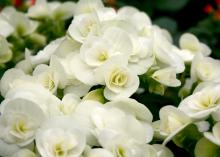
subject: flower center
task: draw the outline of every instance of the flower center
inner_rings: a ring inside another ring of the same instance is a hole
[[[51,75],[46,75],[43,81],[43,86],[51,91],[55,88],[55,83]]]
[[[116,157],[126,157],[126,153],[123,147],[122,146],[118,146],[117,150],[116,151]]]
[[[107,52],[101,52],[99,56],[98,55],[98,59],[101,63],[102,62],[106,61],[109,57]]]
[[[61,157],[65,155],[65,149],[64,151],[61,145],[62,144],[56,144],[54,148],[54,151],[55,157]]]
[[[25,133],[29,130],[28,129],[26,126],[24,121],[17,121],[14,126],[14,130],[17,132],[23,134],[21,133]]]
[[[111,75],[110,80],[110,84],[117,86],[123,87],[121,86],[123,86],[127,83],[128,79],[126,73],[119,69],[115,70],[114,70]]]
[[[213,100],[209,97],[208,98],[201,101],[200,104],[201,106],[205,108],[210,108],[208,107],[214,106],[214,104]]]

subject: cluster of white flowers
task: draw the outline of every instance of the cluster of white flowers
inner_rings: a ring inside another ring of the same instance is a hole
[[[208,57],[211,52],[208,46],[201,42],[192,34],[186,33],[181,36],[178,47],[173,44],[173,39],[168,31],[153,24],[147,14],[132,7],[124,7],[118,10],[104,6],[101,0],[81,0],[76,3],[70,2],[62,3],[52,2],[48,3],[44,0],[37,0],[36,4],[29,9],[27,14],[17,12],[12,8],[7,8],[2,11],[0,17],[0,62],[4,63],[11,59],[12,53],[6,39],[11,33],[16,33],[22,36],[33,33],[37,26],[35,19],[40,19],[45,16],[54,19],[66,19],[75,15],[67,31],[66,35],[53,41],[35,55],[27,49],[25,53],[25,59],[21,61],[13,68],[6,71],[1,79],[0,86],[1,94],[4,98],[0,106],[0,156],[7,157],[96,157],[173,157],[173,153],[164,145],[191,123],[195,123],[207,139],[220,146],[220,66],[220,61]],[[191,65],[190,78],[185,79],[185,84],[179,92],[180,97],[184,98],[178,107],[170,105],[163,107],[159,112],[160,120],[153,122],[153,116],[147,107],[130,97],[140,89],[140,75],[147,77],[149,81],[149,91],[162,94],[167,87],[181,87],[181,82],[177,76],[185,71],[185,65]],[[151,143],[154,137],[162,139],[163,145]],[[215,123],[210,133],[210,125],[207,120],[211,115]],[[190,95],[195,85],[195,91]]]

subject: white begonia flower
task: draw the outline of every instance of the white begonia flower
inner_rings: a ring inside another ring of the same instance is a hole
[[[33,72],[33,76],[40,84],[51,92],[54,93],[56,93],[58,87],[59,79],[57,75],[56,75],[57,73],[52,70],[50,66],[43,64],[41,64],[37,66]]]
[[[125,21],[129,24],[127,25],[132,25],[135,29],[136,33],[141,36],[148,36],[150,34],[151,30],[152,24],[151,20],[147,14],[136,9],[137,8],[131,7],[126,6],[124,7],[123,7],[118,10],[117,19],[120,20]]]
[[[103,131],[110,130],[114,132],[118,132],[118,134],[122,134],[127,136],[127,138],[132,139],[132,140],[137,142],[138,143],[144,143],[149,142],[152,140],[153,134],[153,130],[151,126],[152,119],[152,115],[148,109],[143,105],[132,99],[127,98],[125,99],[120,99],[115,101],[109,102],[104,105],[105,108],[98,108],[94,109],[94,111],[91,116],[92,120],[96,127],[96,133],[98,137]],[[135,130],[132,129],[135,128]],[[141,129],[136,129],[139,128]]]
[[[70,65],[72,73],[79,81],[84,83],[85,84],[90,86],[97,85],[97,81],[95,79],[94,72],[94,68],[89,66],[85,63],[84,62],[81,58],[79,54],[77,55],[75,55],[70,62]]]
[[[78,95],[72,94],[66,94],[62,99],[60,106],[59,104],[59,109],[62,115],[72,115],[74,113],[77,106],[81,101],[80,97],[76,96]]]
[[[33,152],[28,149],[22,149],[12,155],[12,157],[37,157],[37,155]]]
[[[68,93],[70,92],[74,93],[79,96],[84,96],[88,91],[92,87],[81,82],[81,78],[80,80],[77,79],[75,75],[72,71],[73,68],[79,68],[76,62],[77,67],[72,67],[72,63],[74,59],[77,55],[73,54],[70,54],[65,57],[66,58],[61,58],[57,56],[53,55],[50,60],[50,67],[56,74],[59,80],[59,88],[64,89],[64,93]]]
[[[96,13],[91,13],[93,14],[83,14],[75,16],[73,20],[68,29],[68,34],[75,40],[81,43],[83,43],[88,36],[92,34],[95,35],[99,35],[101,30],[100,22]]]
[[[29,19],[25,14],[21,12],[17,12],[13,7],[7,7],[3,9],[1,13],[3,19],[9,23],[14,30],[13,33],[15,33],[21,36],[25,36],[30,34],[34,32],[37,28],[38,27],[38,23]]]
[[[119,134],[116,132],[108,130],[107,130],[103,132],[102,133],[99,138],[99,141],[102,147],[110,151],[114,154],[115,157],[119,156],[122,157],[122,156],[125,157],[157,157],[157,154],[156,149],[154,149],[151,145],[145,144],[138,144],[124,136],[123,135],[125,134]]]
[[[33,141],[37,130],[45,119],[46,118],[44,113],[41,109],[38,104],[36,104],[33,102],[26,99],[19,98],[15,98],[15,99],[3,101],[5,107],[1,108],[0,127],[1,133],[0,138],[6,142],[12,144],[17,144],[21,146],[23,146],[27,145]]]
[[[220,61],[212,58],[210,57],[204,57],[201,53],[197,53],[199,54],[195,55],[194,59],[191,66],[191,72],[190,70],[191,77],[193,81],[214,81],[218,80],[219,82],[220,71],[219,69],[220,65]]]
[[[127,114],[132,115],[138,120],[141,121],[151,123],[153,119],[153,116],[149,109],[147,107],[133,99],[129,98],[121,98],[110,102],[108,102],[104,105],[108,108],[117,108],[121,110]]]
[[[99,37],[92,36],[87,39],[83,44],[80,50],[80,54],[83,61],[84,60],[86,64],[92,67],[97,67],[101,65],[107,60],[113,56],[120,54],[130,54],[132,50],[132,43],[131,39],[127,33],[123,30],[119,28],[115,27],[111,27],[104,31],[103,36]]]
[[[5,157],[10,157],[11,156],[15,153],[20,150],[20,147],[18,145],[14,144],[8,144],[4,142],[4,141],[0,139],[0,156]]]
[[[159,134],[165,138],[164,143],[165,144],[169,142],[174,136],[182,130],[189,124],[191,123],[191,119],[183,112],[177,108],[173,106],[167,105],[169,106],[163,106],[165,107],[161,108],[159,113],[160,119],[160,120],[155,122],[159,124],[159,128],[156,129],[159,129],[154,131],[159,132]]]
[[[0,16],[0,35],[4,37],[8,37],[9,36],[14,32],[14,28],[3,18],[5,17],[2,17],[1,13]]]
[[[219,107],[220,101],[219,103],[220,97],[219,92],[220,88],[219,84],[214,87],[213,86],[207,87],[185,98],[180,104],[178,108],[186,114],[193,119],[197,120],[198,119],[205,119],[213,112],[218,110],[220,106]]]
[[[82,97],[86,95],[89,91],[91,88],[92,87],[81,82],[76,82],[76,83],[66,87],[64,90],[64,94],[66,94],[71,93],[76,95],[80,97]]]
[[[132,52],[129,57],[129,61],[128,66],[131,70],[139,75],[141,75],[145,73],[154,63],[155,59],[153,55],[152,42],[152,40],[147,38],[141,37],[131,36],[133,48]]]
[[[2,77],[0,83],[1,94],[4,98],[9,89],[13,87],[12,86],[13,81],[22,77],[26,75],[25,74],[22,70],[13,68],[8,70],[7,70]]]
[[[174,157],[174,155],[170,150],[170,149],[162,145],[158,144],[154,144],[153,147],[156,149],[157,153],[157,157]]]
[[[123,7],[118,10],[118,14],[120,18],[126,19],[130,17],[132,15],[140,11],[136,8],[131,6],[126,6],[124,7]]]
[[[126,60],[126,56],[120,56],[122,55],[113,57],[107,61],[104,65],[97,69],[95,74],[96,78],[100,85],[101,84],[106,85],[106,86],[104,90],[104,95],[107,99],[111,100],[119,98],[124,98],[129,97],[133,94],[135,93],[138,88],[139,84],[139,80],[138,76],[129,69],[127,68],[128,60],[127,58]]]
[[[220,146],[220,122],[219,122],[215,124],[212,129],[212,133],[210,132],[205,132],[204,135],[208,140],[219,146]]]
[[[20,69],[21,70],[26,74],[31,74],[33,71],[33,67],[30,61],[25,59],[20,61],[15,65],[16,70],[17,69]]]
[[[132,45],[132,41],[129,35],[126,31],[121,28],[112,26],[112,27],[107,28],[104,32],[103,37],[102,35],[103,40],[111,46],[111,50],[109,51],[112,51],[117,54],[117,53],[126,54],[131,54],[132,49],[133,49]]]
[[[83,127],[86,134],[87,142],[88,145],[93,146],[99,146],[97,140],[94,135],[94,129],[95,127],[92,121],[91,116],[94,111],[99,109],[102,108],[103,108],[103,104],[97,101],[88,100],[84,100],[79,104],[78,104],[75,110],[74,116],[75,118],[82,126]]]
[[[105,108],[107,109],[102,108],[98,108],[92,113],[91,117],[94,124],[96,128],[95,129],[95,133],[97,137],[97,138],[107,131],[108,132],[113,132],[119,135],[120,136],[124,136],[128,139],[135,142],[136,143],[142,144],[147,143],[151,141],[153,137],[153,130],[151,126],[151,124],[137,120],[133,115],[130,115],[123,112],[124,111],[113,107],[111,108]]]
[[[34,66],[34,67],[39,64],[46,63],[48,63],[51,57],[56,51],[56,50],[61,43],[64,39],[63,37],[61,38],[59,38],[49,43],[44,49],[39,51],[37,54],[38,55],[32,56],[30,51],[28,50],[26,50],[25,55],[25,59],[30,61],[29,62]]]
[[[95,79],[95,72],[96,68],[100,67],[106,62],[113,57],[120,54],[125,54],[123,55],[127,56],[131,53],[132,49],[132,45],[131,40],[129,36],[126,32],[119,28],[113,27],[109,27],[104,33],[100,40],[94,40],[95,37],[88,38],[82,46],[80,50],[80,55],[77,55],[73,58],[71,67],[73,72],[78,80],[86,84],[91,85],[95,85],[98,83]]]
[[[37,0],[35,4],[36,5],[31,6],[28,10],[28,11],[27,15],[30,17],[35,19],[48,18],[48,17],[53,19],[56,20],[64,20],[69,18],[73,16],[74,9],[75,7],[75,3],[73,2],[66,2],[62,3],[58,2],[48,2],[45,0]]]
[[[53,118],[45,122],[37,133],[36,136],[36,142],[37,148],[41,156],[48,157],[61,157],[65,156],[72,157],[79,157],[82,153],[85,147],[86,143],[86,139],[84,133],[84,132],[75,122],[74,124],[74,119],[66,117],[56,117],[58,118]]]
[[[107,157],[114,157],[112,153],[109,151],[105,149],[101,148],[93,148],[95,149],[91,149],[86,152],[84,156],[85,157],[104,157],[102,156]]]
[[[198,130],[198,131],[203,132],[207,132],[208,131],[210,127],[210,123],[206,121],[201,121],[193,123],[197,126]]]
[[[196,36],[190,33],[184,33],[180,38],[179,43],[181,50],[182,51],[177,51],[178,53],[185,62],[189,62],[193,60],[194,56],[198,53],[202,53],[204,56],[208,56],[211,52],[210,48],[206,45],[205,44],[200,42]]]
[[[164,85],[171,87],[177,87],[181,85],[181,83],[176,77],[175,69],[173,67],[169,67],[167,68],[166,68],[158,70],[152,74],[154,75],[150,76],[155,80]]]
[[[220,108],[218,109],[212,113],[212,118],[217,122],[219,122],[220,120]]]
[[[7,41],[4,37],[0,35],[0,61],[1,65],[3,63],[5,63],[11,60],[12,58],[12,52],[9,47],[9,43]]]
[[[80,54],[83,61],[84,60],[87,65],[96,68],[94,67],[98,67],[101,65],[107,60],[114,55],[115,55],[116,52],[112,50],[111,51],[112,45],[109,44],[108,41],[101,39],[98,37],[93,36],[89,38],[83,43],[83,44],[80,50]]]
[[[157,64],[163,68],[169,66],[167,67],[172,67],[174,68],[176,73],[182,73],[185,69],[184,61],[180,58],[176,52],[172,50],[173,48],[173,46],[167,38],[167,37],[160,32],[160,30],[155,29],[153,32],[152,38],[153,42],[153,51],[156,58]]]
[[[99,19],[102,24],[105,22],[112,21],[114,21],[117,16],[116,10],[114,8],[104,7],[105,8],[101,8],[97,10],[96,11],[97,15]]]
[[[78,42],[71,38],[70,36],[66,35],[62,41],[56,49],[55,53],[53,54],[59,57],[64,58],[70,55],[71,53],[72,55],[75,54],[79,53],[79,50],[81,46],[81,43]]]
[[[87,13],[91,13],[100,9],[104,8],[104,5],[102,1],[100,0],[79,0],[76,4],[75,8],[74,9],[74,13],[75,15],[79,15]]]
[[[38,105],[44,112],[47,116],[52,116],[57,115],[59,114],[58,107],[58,106],[61,102],[59,99],[46,89],[40,84],[36,83],[32,81],[33,82],[25,82],[15,83],[16,85],[11,89],[10,89],[5,97],[5,100],[9,100],[17,98],[22,98],[30,101]]]

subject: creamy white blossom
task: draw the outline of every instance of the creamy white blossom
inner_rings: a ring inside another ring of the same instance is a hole
[[[12,155],[12,157],[37,157],[37,155],[35,153],[28,149],[22,149]]]
[[[159,133],[160,135],[161,136],[165,138],[164,142],[165,144],[170,140],[178,133],[182,130],[189,124],[191,123],[191,119],[183,112],[177,108],[173,106],[169,105],[160,109],[159,116],[160,114],[160,120],[153,123],[158,123],[155,129],[155,131]]]
[[[72,115],[74,113],[77,106],[81,101],[80,97],[76,96],[78,95],[72,94],[66,94],[62,99],[60,106],[59,104],[59,109],[62,115]]]
[[[105,149],[101,148],[94,148],[96,149],[91,149],[87,151],[86,152],[84,156],[87,157],[94,157],[92,156],[100,157],[104,157],[102,156],[109,157],[114,157],[112,153],[109,151]]]
[[[74,10],[74,14],[76,15],[80,14],[91,13],[102,8],[104,8],[103,2],[100,0],[81,0],[77,2]]]
[[[2,36],[0,34],[0,63],[5,63],[9,61],[10,59],[11,61],[12,56],[12,52],[9,46],[9,44],[6,39]]]
[[[48,157],[61,157],[63,156],[76,157],[80,156],[83,151],[85,147],[86,141],[85,135],[81,129],[76,125],[74,125],[74,119],[62,117],[58,117],[47,121],[43,124],[41,128],[36,135],[36,144],[39,152],[41,156]],[[73,123],[73,126],[68,124]]]
[[[13,33],[17,34],[21,36],[25,36],[30,34],[34,32],[37,28],[38,27],[38,23],[29,19],[24,13],[16,11],[15,8],[11,7],[6,7],[2,10],[1,15],[3,20],[4,18],[5,22],[7,22],[9,26],[6,31],[7,31],[11,32],[7,34],[7,36],[11,35]],[[13,31],[9,31],[9,29],[13,29]],[[2,32],[4,30],[3,28]]]
[[[59,38],[55,40],[48,44],[44,49],[39,51],[37,54],[38,55],[32,56],[31,51],[27,50],[25,53],[25,58],[33,65],[31,66],[36,66],[36,65],[44,63],[48,63],[50,59],[50,57],[57,51],[55,51],[64,39],[65,38]]]
[[[9,100],[17,98],[22,98],[30,101],[38,105],[43,111],[47,116],[57,115],[59,113],[58,109],[58,105],[62,102],[59,99],[48,90],[46,89],[40,84],[33,82],[20,82],[10,90],[8,92],[6,96],[5,95],[5,100]]]
[[[2,102],[3,107],[1,108],[0,127],[1,133],[0,138],[7,143],[12,144],[17,144],[21,146],[24,146],[32,142],[34,139],[37,129],[39,129],[42,123],[45,119],[46,117],[42,109],[36,104],[35,103],[25,99],[20,98],[16,98],[11,100],[6,100]]]
[[[194,35],[190,33],[186,33],[182,35],[179,40],[179,45],[181,49],[181,51],[177,51],[178,53],[184,61],[188,62],[192,61],[194,56],[198,53],[202,53],[203,55],[208,56],[211,52],[210,48],[206,45],[205,44],[200,42],[198,38]]]
[[[28,9],[28,16],[35,19],[47,18],[47,17],[51,18],[55,20],[64,20],[70,18],[72,15],[73,17],[74,6],[75,8],[75,3],[73,2],[66,2],[62,3],[58,2],[48,2],[45,0],[38,0],[34,3],[36,4],[32,6]]]
[[[180,104],[178,108],[182,111],[189,116],[194,119],[205,119],[213,112],[218,110],[219,108],[219,85],[214,86],[210,86],[206,87],[199,91],[194,93],[191,95],[185,98]]]
[[[33,72],[33,76],[40,84],[51,92],[54,93],[56,93],[56,89],[57,91],[59,81],[58,76],[57,76],[55,71],[54,71],[48,66],[44,64],[41,64],[37,66]]]
[[[220,71],[219,69],[220,65],[220,61],[212,58],[210,57],[205,57],[200,53],[198,53],[194,58],[191,67],[191,72],[190,70],[191,77],[193,81],[213,81],[217,82],[219,81]]]
[[[138,89],[139,83],[139,79],[137,75],[134,72],[127,68],[128,60],[123,56],[116,56],[118,57],[113,57],[106,62],[103,66],[96,70],[96,78],[100,85],[101,84],[106,85],[105,89],[104,90],[104,95],[107,99],[112,100],[119,98],[123,98],[130,97]]]

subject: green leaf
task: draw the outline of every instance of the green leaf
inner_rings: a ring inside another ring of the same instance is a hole
[[[202,138],[202,133],[198,131],[198,129],[195,124],[190,124],[173,138],[173,142],[178,146],[185,149],[186,150],[191,153],[192,153],[192,149],[193,151],[195,147],[198,140]]]
[[[189,0],[156,0],[156,6],[158,10],[165,11],[171,11],[169,12],[177,11],[181,9],[187,4]]]
[[[154,22],[154,24],[158,25],[163,28],[168,30],[169,32],[174,33],[177,31],[177,22],[175,20],[168,17],[159,17],[161,18],[157,18]]]
[[[104,96],[103,94],[103,90],[105,89],[102,88],[98,88],[100,89],[96,89],[91,91],[86,95],[83,97],[83,100],[94,100],[104,104],[106,101],[107,103],[107,101]]]
[[[196,145],[195,150],[195,157],[220,157],[220,147],[214,144],[205,138],[201,138],[203,139],[200,139]]]

